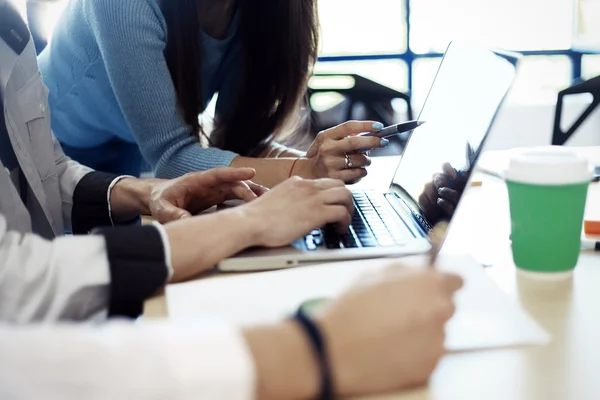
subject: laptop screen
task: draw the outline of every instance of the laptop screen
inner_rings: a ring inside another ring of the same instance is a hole
[[[448,47],[419,117],[425,124],[413,131],[394,177],[390,190],[400,196],[415,212],[420,213],[431,226],[442,220],[447,220],[453,215],[453,208],[465,187],[474,163],[498,109],[513,80],[515,73],[516,58],[501,56],[489,50],[453,41]],[[437,194],[438,187],[447,187],[442,195]]]

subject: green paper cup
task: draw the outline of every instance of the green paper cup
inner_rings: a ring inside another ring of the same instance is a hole
[[[508,169],[505,173],[510,205],[512,250],[514,263],[520,271],[533,276],[544,278],[566,278],[570,276],[577,262],[580,251],[582,226],[588,186],[592,173],[589,163],[562,147],[550,146],[529,150],[511,159]]]

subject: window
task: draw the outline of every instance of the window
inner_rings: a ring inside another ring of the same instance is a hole
[[[572,69],[570,59],[566,56],[530,56],[524,58],[519,66],[519,70],[512,88],[508,96],[507,100],[516,103],[555,103],[559,91],[569,86],[571,79],[571,73]]]
[[[589,79],[600,75],[600,55],[584,55],[582,61],[582,77],[585,79]]]
[[[600,15],[600,0],[578,0],[576,5],[577,9],[576,19],[577,23],[574,39],[574,46],[581,48],[589,48],[600,52],[600,26],[598,23],[598,18]]]
[[[402,60],[365,60],[361,61],[345,61],[333,63],[318,63],[315,67],[314,73],[354,73],[376,82],[400,91],[408,91],[407,67],[406,62]]]
[[[451,0],[416,0],[411,2],[411,49],[418,53],[443,52],[449,41],[453,39],[474,39],[488,46],[516,50],[537,50],[564,49],[570,47],[573,27],[572,19],[564,17],[572,14],[573,0]]]
[[[400,90],[400,78],[395,76],[401,69],[389,67],[380,71],[375,67],[399,60],[403,61],[404,81],[417,109],[424,101],[444,51],[450,41],[456,39],[469,39],[489,46],[520,52],[524,54],[514,86],[508,98],[509,102],[525,103],[554,102],[558,91],[570,85],[573,80],[600,75],[600,15],[600,0],[371,0],[367,2],[349,2],[342,0],[318,0],[322,30],[322,49],[316,70],[355,72]]]
[[[26,0],[10,0],[8,1],[14,5],[14,6],[20,13],[23,18],[26,18]]]
[[[400,53],[406,50],[406,20],[404,13],[403,0],[376,0],[349,2],[345,0],[318,0],[318,9],[322,32],[321,45],[322,49],[321,54],[326,55],[342,55],[378,53]],[[381,10],[386,10],[382,14]]]
[[[12,2],[21,14],[24,20],[28,19],[27,7],[33,7],[35,16],[40,25],[35,27],[31,26],[32,31],[35,30],[46,40],[50,39],[55,26],[58,20],[69,0],[47,0],[29,1],[30,5],[26,5],[29,0],[8,0]]]

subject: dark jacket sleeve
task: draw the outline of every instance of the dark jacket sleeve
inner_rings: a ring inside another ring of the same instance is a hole
[[[109,311],[109,316],[137,317],[143,310],[143,302],[154,294],[166,283],[168,272],[166,263],[164,243],[157,229],[153,226],[131,226],[127,227],[102,228],[94,230],[94,233],[103,235],[105,239],[111,276],[111,281]]]
[[[111,276],[109,316],[136,317],[142,313],[143,302],[165,284],[168,275],[163,241],[157,229],[152,226],[139,226],[139,217],[113,228],[109,210],[108,193],[110,184],[119,176],[95,171],[87,174],[79,181],[74,191],[72,215],[72,228],[74,234],[92,233],[104,235]]]
[[[113,226],[110,215],[110,209],[108,201],[108,190],[111,183],[120,176],[112,174],[95,171],[87,174],[78,182],[73,195],[72,222],[72,229],[74,234],[87,234],[93,229],[99,227]],[[121,223],[118,225],[134,225],[140,222],[139,216],[132,220]]]

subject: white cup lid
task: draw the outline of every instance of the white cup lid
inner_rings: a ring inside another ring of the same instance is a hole
[[[591,165],[586,159],[582,158],[567,148],[560,146],[547,146],[543,147],[536,147],[518,154],[511,159],[508,168],[505,172],[505,176],[506,180],[524,183],[547,185],[559,185],[589,182],[593,175]]]

